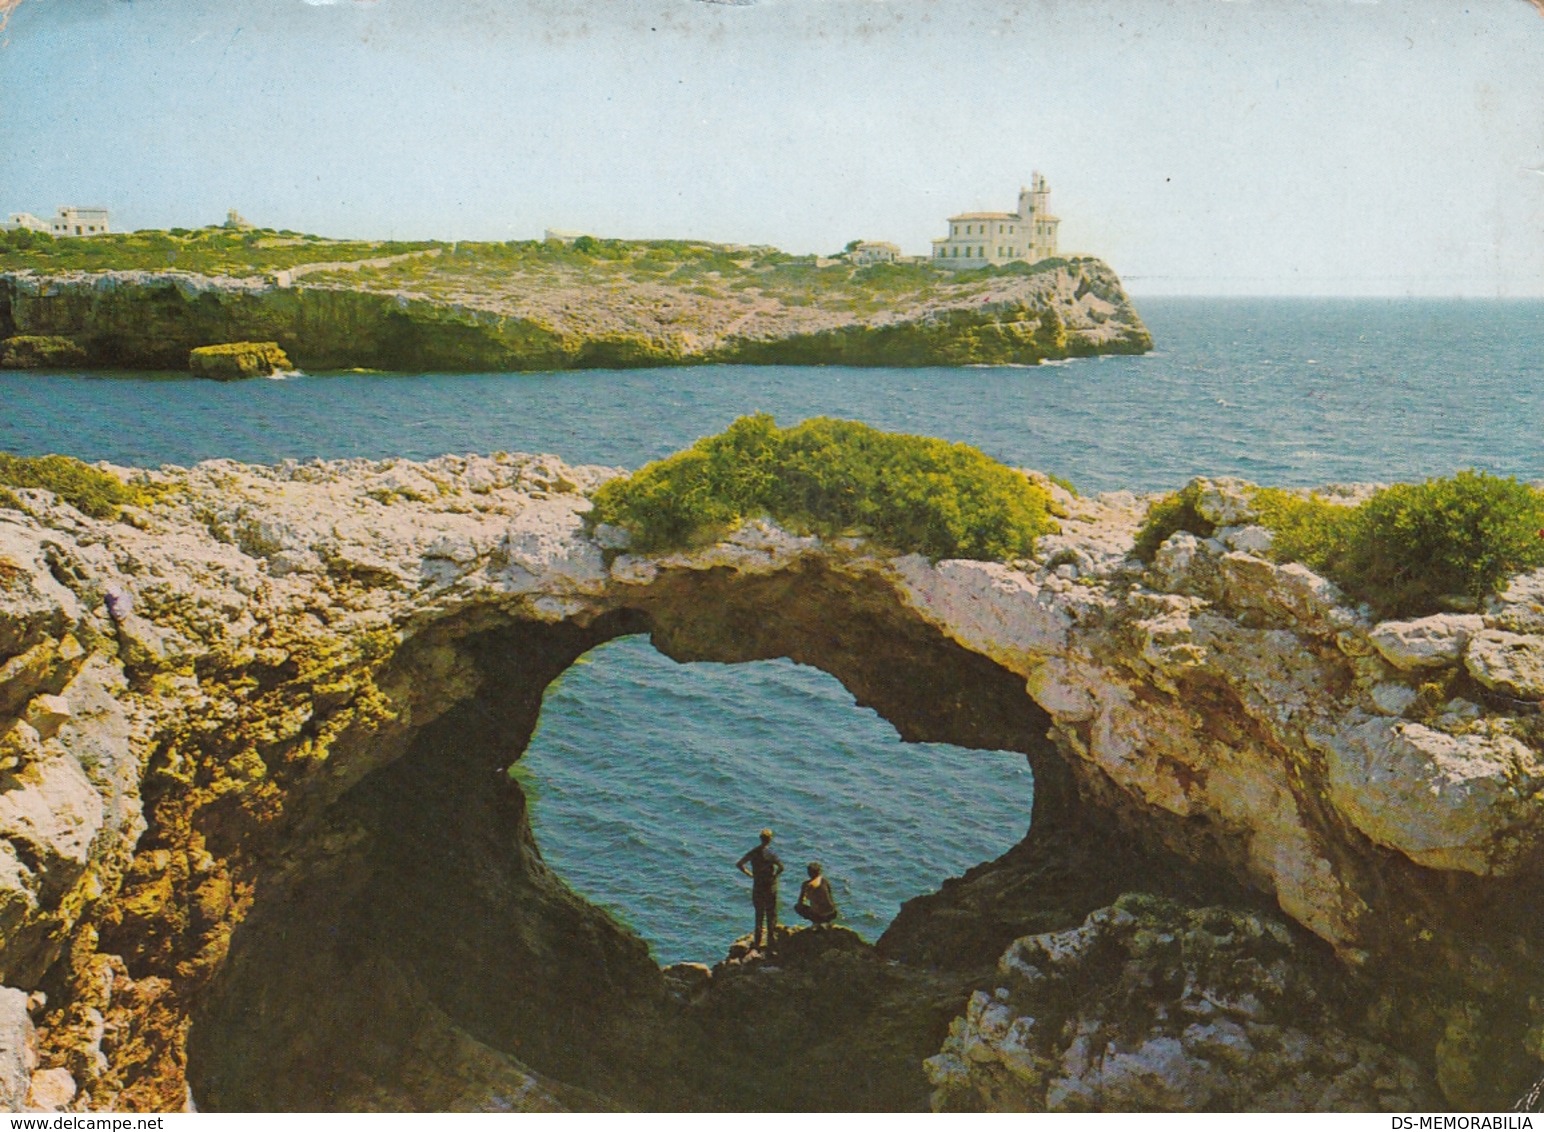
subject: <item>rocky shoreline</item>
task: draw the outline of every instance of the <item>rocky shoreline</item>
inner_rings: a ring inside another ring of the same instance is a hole
[[[366,368],[406,372],[475,372],[633,367],[710,363],[892,365],[1028,364],[1074,356],[1146,352],[1153,342],[1113,272],[1096,258],[1056,261],[1032,273],[953,276],[940,271],[909,292],[892,294],[856,279],[817,284],[801,295],[755,288],[756,275],[730,282],[693,276],[688,282],[621,276],[601,282],[575,273],[459,278],[450,259],[440,257],[428,279],[373,279],[368,272],[332,271],[292,278],[292,272],[246,278],[212,277],[182,272],[0,273],[0,340],[53,338],[75,344],[91,367],[182,370],[193,348],[246,340],[274,342],[300,367],[314,371]]]
[[[503,456],[111,471],[152,491],[115,520],[90,518],[41,489],[16,489],[0,510],[0,983],[0,1101],[10,1108],[175,1109],[505,1108],[1394,1109],[1506,1107],[1540,1075],[1544,930],[1532,910],[1543,867],[1544,572],[1522,576],[1476,611],[1381,623],[1304,567],[1271,562],[1242,485],[1208,481],[1197,496],[1216,536],[1172,535],[1147,567],[1129,555],[1146,501],[1124,493],[1081,499],[1042,479],[1064,517],[1031,560],[1010,564],[928,560],[752,523],[721,544],[691,553],[635,556],[616,530],[586,531],[587,492],[617,472],[543,457]],[[911,739],[1025,752],[1037,781],[1031,832],[1013,851],[910,903],[873,948],[837,934],[780,962],[723,968],[684,993],[628,931],[575,895],[541,861],[507,757],[530,737],[546,684],[598,642],[640,631],[676,660],[787,657],[828,670]]]

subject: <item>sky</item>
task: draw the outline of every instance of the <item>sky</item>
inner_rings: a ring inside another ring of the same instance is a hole
[[[21,0],[0,35],[0,211],[50,215],[59,204],[107,205],[117,230],[219,223],[231,207],[258,225],[368,238],[531,239],[551,227],[622,237],[685,237],[832,253],[854,238],[891,240],[921,255],[956,211],[1012,209],[1034,170],[1048,176],[1064,252],[1101,255],[1137,294],[1231,294],[1544,296],[1544,16],[1521,0],[1094,0],[392,0]]]

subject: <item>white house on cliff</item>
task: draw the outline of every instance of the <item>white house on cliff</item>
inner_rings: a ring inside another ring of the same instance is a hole
[[[1017,212],[971,212],[949,217],[950,235],[933,241],[932,263],[936,266],[954,269],[970,269],[1016,262],[1030,263],[1056,255],[1058,218],[1050,214],[1048,203],[1049,189],[1045,177],[1037,172],[1032,174],[1031,186],[1020,190]]]
[[[72,237],[105,234],[110,231],[110,219],[108,209],[74,206],[60,206],[52,220],[46,220],[25,212],[11,214],[7,222],[0,227],[7,230],[22,229],[49,233],[56,237]]]

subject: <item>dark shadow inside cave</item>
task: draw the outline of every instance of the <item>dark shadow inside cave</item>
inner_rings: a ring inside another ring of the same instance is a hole
[[[865,978],[841,976],[852,990],[830,1032],[801,1038],[805,1054],[772,1071],[760,1052],[763,1009],[724,1004],[709,1027],[682,1016],[644,942],[568,888],[537,851],[524,792],[507,771],[511,752],[523,751],[536,725],[545,688],[587,650],[616,637],[645,632],[667,657],[731,662],[784,657],[828,671],[907,739],[1027,754],[1034,771],[1035,837],[1052,837],[1075,824],[1078,807],[1066,770],[1045,739],[1047,721],[1017,677],[946,639],[897,605],[836,577],[737,581],[708,574],[685,596],[657,586],[639,608],[606,614],[590,623],[439,624],[403,648],[395,664],[413,680],[416,650],[451,648],[482,675],[481,691],[421,728],[405,752],[301,818],[257,880],[255,900],[190,1031],[188,1074],[195,1101],[205,1110],[519,1108],[529,1104],[531,1071],[559,1103],[578,1108],[825,1108],[794,1088],[810,1072],[849,1082],[841,1107],[922,1107],[927,1101],[919,1060],[936,1046],[969,989],[1016,933],[1084,914],[1101,894],[1073,869],[1063,879],[1068,898],[1050,921],[1025,907],[987,865],[945,891],[912,902],[872,953]],[[903,1017],[903,1038],[873,1041],[864,1019]],[[1125,868],[1111,836],[1098,849],[1113,876]],[[801,617],[768,618],[767,609],[801,610]]]

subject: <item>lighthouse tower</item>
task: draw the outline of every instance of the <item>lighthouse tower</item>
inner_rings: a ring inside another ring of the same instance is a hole
[[[1057,230],[1060,220],[1049,212],[1049,188],[1045,177],[1037,171],[1032,174],[1030,187],[1020,190],[1018,212],[1029,235],[1028,260],[1032,262],[1057,255]]]

